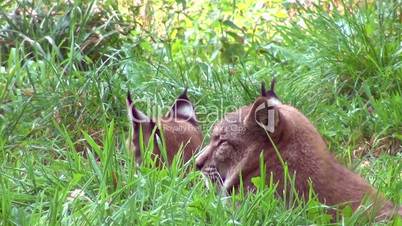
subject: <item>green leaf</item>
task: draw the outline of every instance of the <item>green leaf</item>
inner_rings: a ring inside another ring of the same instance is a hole
[[[351,206],[349,205],[348,205],[342,209],[342,215],[345,217],[351,217],[353,213],[353,210]]]
[[[231,21],[229,20],[224,20],[222,23],[226,26],[230,27],[234,29],[242,31],[243,30]]]

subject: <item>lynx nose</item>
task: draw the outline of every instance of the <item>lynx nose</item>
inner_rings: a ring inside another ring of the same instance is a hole
[[[204,147],[200,152],[200,155],[196,158],[195,162],[196,168],[197,170],[201,170],[205,164],[207,157],[207,152],[208,146]]]
[[[197,170],[201,170],[202,169],[204,165],[203,162],[196,162],[196,168]]]

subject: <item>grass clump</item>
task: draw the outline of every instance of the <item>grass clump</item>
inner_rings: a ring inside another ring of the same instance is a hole
[[[336,134],[337,138],[328,138],[355,145],[361,145],[361,140],[374,140],[372,130],[388,139],[389,143],[400,143],[400,123],[391,121],[398,113],[396,109],[400,109],[402,105],[396,101],[401,92],[402,79],[401,56],[401,49],[400,4],[393,1],[379,1],[370,3],[361,3],[330,2],[332,9],[328,9],[329,4],[315,5],[306,8],[301,5],[295,5],[294,9],[297,16],[292,19],[289,26],[281,26],[278,31],[283,41],[281,45],[273,44],[268,45],[266,49],[273,60],[277,59],[282,62],[286,62],[290,70],[291,87],[314,87],[314,89],[306,88],[306,95],[316,97],[314,106],[318,105],[323,109],[328,109],[328,113],[323,117],[331,119],[330,114],[342,114],[337,117],[343,120],[328,121],[328,127],[340,127]],[[393,153],[400,151],[400,147],[394,148]],[[387,107],[391,102],[395,107]],[[326,122],[322,123],[327,126]]]

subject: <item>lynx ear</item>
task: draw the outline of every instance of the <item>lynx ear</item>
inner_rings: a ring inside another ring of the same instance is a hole
[[[127,100],[126,98],[127,105],[128,117],[131,123],[134,130],[134,131],[138,132],[140,125],[145,125],[149,126],[149,128],[153,129],[156,125],[156,123],[152,121],[152,119],[148,117],[148,116],[139,110],[135,108],[134,104],[131,97],[130,93],[128,91]]]
[[[276,81],[274,77],[271,82],[271,87],[269,91],[268,90],[268,94],[267,97],[270,98],[274,98],[279,101],[279,99],[275,92],[275,89],[274,91]]]
[[[279,115],[278,111],[275,107],[278,103],[278,99],[270,98],[260,97],[255,100],[248,114],[244,119],[244,123],[248,128],[261,127],[265,130],[271,133],[274,133],[277,126],[279,122]]]
[[[192,104],[187,95],[187,87],[183,92],[176,100],[171,109],[168,113],[166,117],[170,117],[174,119],[180,119],[185,120],[195,125],[197,125],[197,121],[194,109]]]
[[[131,108],[132,108],[133,103],[130,92],[128,90],[126,100],[127,110],[128,118],[131,123],[133,121],[132,112]]]
[[[261,84],[261,96],[271,98],[276,98],[278,101],[279,99],[276,94],[274,90],[276,81],[275,79],[272,79],[271,83],[271,87],[269,91],[267,92],[265,87],[265,83],[264,80]]]
[[[154,121],[145,114],[139,110],[135,108],[133,101],[129,92],[128,92],[126,100],[127,104],[128,117],[131,125],[133,129],[132,137],[130,137],[130,144],[133,144],[137,163],[141,163],[140,131],[142,127],[143,141],[147,142],[150,136],[152,135],[153,131],[155,131],[154,136],[154,141],[159,142],[161,135],[158,127]]]

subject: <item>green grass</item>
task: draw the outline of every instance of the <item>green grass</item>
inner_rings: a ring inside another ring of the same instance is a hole
[[[192,14],[195,35],[190,38],[172,34],[177,30],[189,30],[190,26],[163,10],[162,16],[173,25],[165,28],[170,40],[156,35],[151,28],[144,34],[137,17],[129,18],[120,15],[114,3],[101,4],[94,1],[72,5],[43,1],[31,5],[24,1],[0,3],[0,153],[0,225],[65,225],[128,224],[151,225],[165,224],[178,225],[260,225],[287,225],[330,224],[324,212],[327,207],[312,199],[307,204],[278,199],[273,184],[261,185],[255,194],[237,194],[226,198],[206,188],[201,174],[193,170],[186,174],[186,169],[178,164],[159,170],[147,164],[136,167],[133,161],[133,154],[126,150],[125,141],[129,132],[125,106],[125,97],[128,90],[138,99],[143,101],[138,107],[146,109],[146,100],[166,110],[185,86],[189,87],[189,94],[197,108],[207,143],[210,128],[224,113],[249,103],[258,95],[260,81],[271,81],[272,74],[277,77],[277,92],[284,102],[294,105],[308,116],[328,142],[329,148],[343,164],[359,173],[395,203],[402,204],[401,103],[402,83],[399,11],[401,6],[385,0],[383,5],[370,4],[360,9],[346,5],[353,13],[334,12],[329,14],[319,6],[312,9],[299,8],[298,20],[304,19],[307,26],[304,31],[299,25],[279,26],[272,32],[272,26],[258,24],[257,32],[253,33],[251,28],[239,28],[234,22],[242,19],[240,11],[232,6],[232,2],[212,3],[206,7],[206,14]],[[23,14],[16,20],[11,14],[17,7],[21,9],[35,8],[40,16],[42,24]],[[89,49],[81,49],[88,37],[96,33],[104,35],[102,41]],[[363,224],[357,212],[337,221],[339,225]],[[340,21],[355,32],[353,36],[346,36],[338,25]],[[224,19],[211,18],[217,5],[223,15],[230,15]],[[377,224],[400,225],[402,220],[395,220]],[[46,5],[52,6],[58,15],[50,15]],[[100,12],[91,11],[91,6],[102,6]],[[117,29],[117,25],[123,27],[124,33]],[[249,42],[239,42],[240,36]]]

